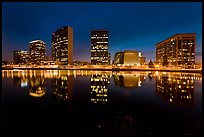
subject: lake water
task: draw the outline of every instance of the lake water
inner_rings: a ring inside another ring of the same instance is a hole
[[[119,72],[105,71],[57,70],[2,70],[2,104],[3,136],[13,135],[18,136],[24,135],[28,136],[33,135],[39,136],[44,135],[54,135],[58,136],[65,135],[96,135],[131,135],[135,136],[144,135],[201,135],[202,131],[202,74],[198,73],[187,73],[147,71],[123,71]]]

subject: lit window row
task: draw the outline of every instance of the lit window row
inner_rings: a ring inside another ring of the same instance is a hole
[[[107,42],[95,42],[98,43],[109,43]]]

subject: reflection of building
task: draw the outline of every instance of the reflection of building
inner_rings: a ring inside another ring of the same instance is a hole
[[[66,103],[70,102],[71,104],[72,100],[72,95],[73,79],[73,75],[68,76],[66,75],[62,75],[61,77],[53,78],[52,81],[52,89],[53,99],[58,102],[68,102]]]
[[[91,64],[96,65],[106,65],[110,64],[110,53],[108,51],[108,31],[106,30],[93,30],[95,31],[91,31]]]
[[[162,76],[160,79],[160,77],[156,79],[156,84],[155,88],[156,95],[161,97],[162,99],[166,100],[166,101],[179,106],[192,106],[193,102],[194,83],[194,80],[190,78],[181,76],[182,77],[176,78],[166,77]]]
[[[139,76],[133,75],[114,75],[114,79],[115,85],[126,88],[132,88],[140,86],[142,86],[142,81],[144,81],[144,80],[143,76],[137,77]]]
[[[37,77],[33,77],[29,78],[29,87],[30,85],[29,90],[29,95],[33,96],[34,97],[41,97],[46,93],[45,84],[46,84],[45,82],[45,78],[40,76],[35,76]]]
[[[188,33],[184,34],[177,34],[157,44],[156,45],[156,62],[164,66],[172,66],[179,67],[177,66],[188,68],[193,68],[195,64],[195,54],[196,38],[196,34],[194,33]]]
[[[13,76],[13,81],[15,86],[21,87],[25,87],[28,86],[28,79],[25,77],[23,77]]]
[[[39,64],[37,65],[44,63],[44,62],[46,59],[46,54],[45,49],[46,51],[46,46],[45,42],[44,42],[41,40],[34,40],[36,41],[32,41],[28,44],[30,44],[30,62],[33,64]]]
[[[94,103],[106,103],[108,100],[108,86],[110,83],[110,75],[92,75],[91,78],[91,102]]]
[[[13,58],[14,64],[25,64],[29,62],[29,55],[27,51],[21,50],[15,50],[13,53]]]
[[[69,26],[65,26],[67,27],[63,27],[55,31],[52,35],[52,59],[53,61],[57,61],[61,63],[62,65],[66,65],[74,63],[73,62],[72,58],[73,50],[73,29]]]

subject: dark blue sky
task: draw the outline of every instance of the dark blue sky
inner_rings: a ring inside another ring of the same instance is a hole
[[[46,52],[50,60],[51,58],[51,39],[52,33],[61,27],[69,25],[74,29],[74,44],[73,59],[75,60],[90,61],[90,33],[92,29],[105,29],[109,30],[109,50],[111,54],[111,59],[113,59],[114,53],[128,49],[140,51],[146,56],[147,60],[151,59],[155,60],[155,44],[177,33],[190,33],[195,32],[197,35],[196,52],[197,54],[196,61],[200,62],[202,54],[202,2],[123,2],[46,2],[3,2],[2,7],[2,60],[6,60],[13,61],[13,50],[29,50],[29,43],[31,40],[42,39],[46,44]]]

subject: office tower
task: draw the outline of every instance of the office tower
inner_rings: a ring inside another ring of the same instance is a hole
[[[46,51],[45,53],[46,47],[46,43],[41,40],[34,40],[36,41],[32,41],[29,43],[30,47],[30,62],[33,64],[35,64],[39,65],[43,63],[44,63],[44,62],[46,59]]]
[[[106,30],[95,30],[91,31],[91,64],[94,65],[106,65],[110,64],[110,53],[108,51],[108,31]]]
[[[23,50],[15,50],[13,53],[13,58],[14,64],[25,64],[29,62],[29,55],[27,51]]]
[[[195,62],[195,56],[196,38],[196,34],[194,33],[180,33],[168,38],[165,40],[156,44],[156,62],[160,64],[158,65],[164,66],[175,67],[190,68],[194,68]]]
[[[70,26],[64,26],[66,27],[62,27],[54,32],[52,35],[52,60],[57,62],[62,65],[71,65],[73,62],[73,30]]]

